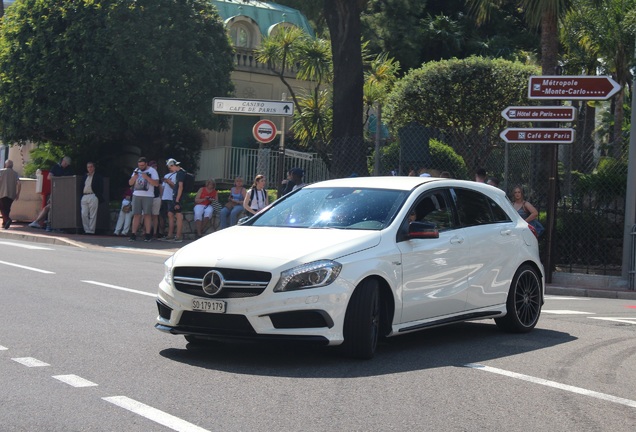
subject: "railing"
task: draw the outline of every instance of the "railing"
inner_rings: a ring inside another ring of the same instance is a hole
[[[273,72],[269,70],[267,64],[257,61],[254,50],[253,49],[245,48],[235,47],[234,60],[234,65],[236,70],[250,71],[253,72],[269,74],[273,74]],[[297,73],[297,69],[294,65],[290,65],[284,75],[291,78],[295,78]]]
[[[268,189],[277,189],[283,179],[277,179],[279,159],[279,151],[269,149],[252,149],[229,147],[222,147],[214,149],[202,151],[200,161],[199,172],[211,173],[212,177],[219,183],[232,183],[235,177],[240,176],[244,178],[246,187],[250,186],[254,177],[259,174],[265,175]],[[307,153],[295,151],[286,152],[283,173],[294,167],[302,168],[305,172],[304,181],[308,183],[329,179],[329,172],[325,164],[316,153]],[[196,181],[206,181],[203,177],[197,176]]]

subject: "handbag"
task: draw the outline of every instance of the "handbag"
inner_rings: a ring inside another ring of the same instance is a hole
[[[228,201],[225,205],[226,208],[230,210],[231,210],[238,204],[232,201]]]
[[[211,205],[215,214],[221,211],[222,207],[222,206],[218,200],[214,199],[211,201]]]
[[[537,234],[537,237],[539,237],[543,234],[545,230],[544,226],[540,223],[538,219],[535,219],[528,223],[533,226]]]
[[[128,204],[123,206],[122,205],[121,211],[125,213],[129,213],[132,209],[132,204]]]

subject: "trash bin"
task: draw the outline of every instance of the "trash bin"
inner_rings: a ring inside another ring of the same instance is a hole
[[[69,229],[78,230],[83,228],[81,217],[81,206],[80,201],[82,196],[83,186],[83,176],[61,176],[63,177],[53,177],[51,187],[51,208],[49,214],[49,218],[52,229]],[[98,209],[96,229],[110,231],[110,219],[108,202],[109,196],[109,179],[104,177],[104,201],[100,204]]]

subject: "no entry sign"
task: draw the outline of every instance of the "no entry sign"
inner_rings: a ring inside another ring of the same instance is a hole
[[[277,130],[275,125],[272,121],[268,120],[260,120],[254,125],[253,130],[253,135],[255,139],[259,142],[264,143],[268,143],[274,140],[277,134]]]

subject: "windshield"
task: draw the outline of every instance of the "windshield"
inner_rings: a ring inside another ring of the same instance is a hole
[[[288,196],[276,203],[269,209],[247,224],[255,226],[306,228],[328,228],[374,230],[380,230],[388,226],[408,195],[408,191],[356,188],[306,188]]]

